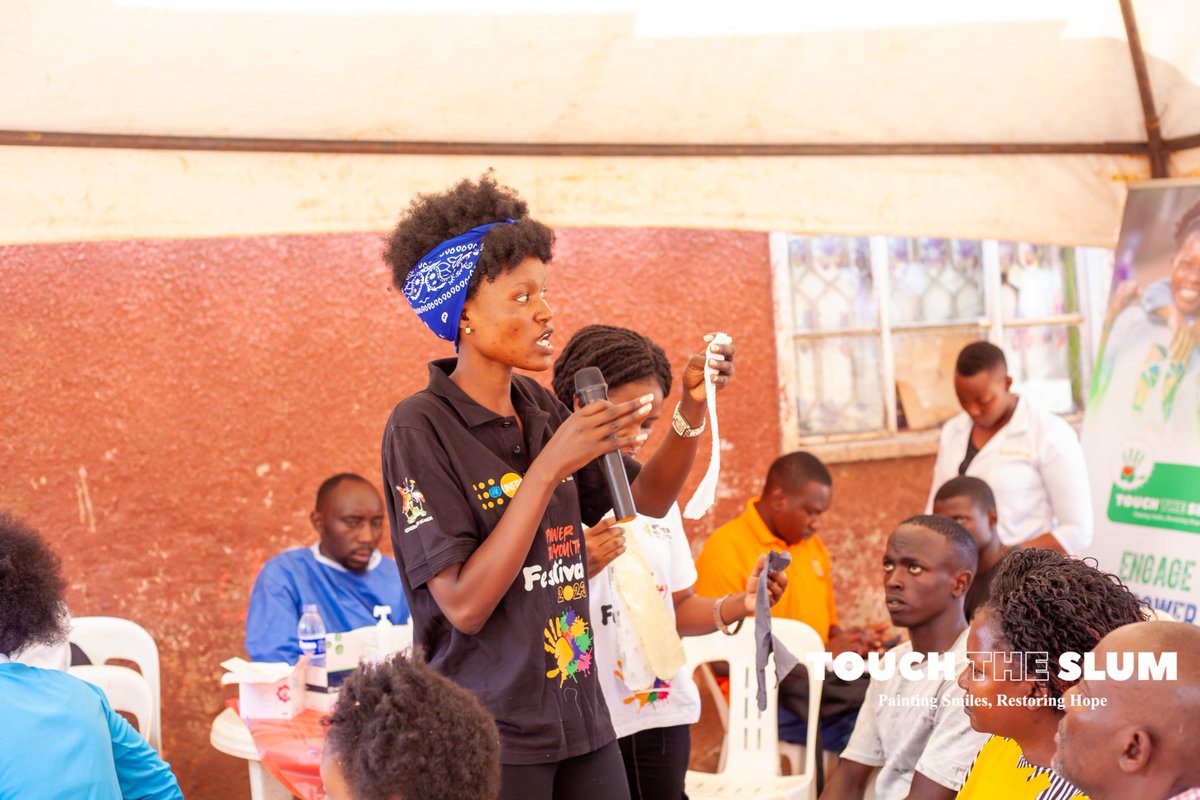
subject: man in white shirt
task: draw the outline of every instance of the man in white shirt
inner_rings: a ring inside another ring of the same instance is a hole
[[[996,495],[1000,539],[1006,546],[1043,547],[1077,555],[1093,541],[1093,512],[1084,456],[1076,433],[1063,419],[1030,403],[1029,399],[1012,393],[1003,350],[987,342],[974,342],[960,352],[956,365],[955,390],[964,412],[948,421],[943,427],[926,511],[931,511],[934,495],[939,487],[958,474],[982,478]]]
[[[821,800],[862,800],[873,769],[880,769],[874,784],[876,800],[951,800],[960,789],[973,760],[988,736],[973,731],[963,708],[965,693],[956,683],[957,667],[965,663],[967,622],[964,613],[964,598],[977,565],[976,545],[965,527],[947,518],[922,514],[905,520],[888,539],[883,565],[887,607],[894,625],[907,628],[910,639],[883,656],[898,661],[908,654],[922,654],[915,669],[924,676],[915,680],[896,667],[887,679],[872,678],[853,732]],[[933,655],[946,669],[934,669]]]

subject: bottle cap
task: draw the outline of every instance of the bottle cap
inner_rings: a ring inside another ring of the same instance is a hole
[[[317,604],[303,604],[303,612],[307,613],[308,612],[317,612]]]

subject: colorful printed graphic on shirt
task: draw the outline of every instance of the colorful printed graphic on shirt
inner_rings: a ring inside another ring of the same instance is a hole
[[[550,561],[561,559],[571,559],[579,557],[582,549],[580,538],[576,533],[573,525],[547,527],[545,533],[547,544],[547,556]]]
[[[472,484],[472,489],[476,491],[477,496],[481,509],[485,510],[503,506],[506,501],[502,488],[497,483],[496,479],[488,479],[488,480]]]
[[[557,603],[568,602],[575,599],[588,597],[587,589],[588,585],[586,581],[580,581],[573,583],[567,584],[557,587],[556,596]]]
[[[559,677],[561,688],[568,677],[577,682],[579,673],[588,674],[592,663],[592,636],[586,621],[572,607],[558,616],[550,619],[544,633],[545,640],[544,648],[554,659],[556,666],[547,672],[547,678]]]
[[[513,498],[523,479],[521,475],[513,472],[508,472],[498,478],[490,478],[472,483],[472,488],[476,493],[482,509],[486,510],[503,506],[507,500]]]
[[[424,507],[426,499],[424,495],[417,487],[414,480],[410,478],[406,478],[403,484],[397,484],[395,488],[401,499],[401,512],[410,526],[422,517],[427,517],[428,513]]]
[[[648,689],[635,691],[623,699],[623,703],[627,705],[637,702],[639,709],[649,705],[653,708],[657,703],[666,703],[670,695],[670,682],[656,677],[652,686]],[[614,673],[621,683],[624,684],[624,676],[622,671],[623,663],[618,659]]]

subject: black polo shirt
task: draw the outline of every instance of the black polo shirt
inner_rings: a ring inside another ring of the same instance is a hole
[[[396,405],[383,437],[382,463],[393,546],[412,614],[414,640],[434,667],[476,694],[496,720],[501,736],[501,761],[512,765],[554,762],[597,750],[615,739],[596,673],[587,591],[586,553],[581,523],[594,524],[613,506],[597,460],[563,482],[552,495],[520,574],[478,634],[468,636],[452,626],[432,597],[426,582],[450,565],[465,562],[499,521],[531,463],[569,413],[554,395],[529,378],[513,374],[511,399],[524,427],[524,437],[514,417],[502,417],[476,403],[448,378],[456,359],[431,362],[429,386]],[[638,464],[628,457],[625,464],[631,479],[637,474]]]

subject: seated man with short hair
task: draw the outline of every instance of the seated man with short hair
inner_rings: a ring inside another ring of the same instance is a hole
[[[328,634],[376,624],[373,608],[381,604],[392,607],[388,618],[397,625],[408,622],[409,610],[395,561],[376,550],[383,532],[384,508],[379,493],[364,477],[344,472],[327,479],[320,487],[310,520],[320,539],[310,547],[290,549],[270,559],[261,569],[252,591],[246,625],[245,647],[252,660],[297,662],[301,654],[296,629],[305,604],[316,604]]]
[[[957,669],[966,663],[967,624],[962,605],[977,564],[976,548],[970,534],[959,524],[942,516],[922,515],[907,518],[889,537],[883,559],[883,579],[887,606],[894,625],[907,628],[911,640],[896,647],[882,658],[896,660],[885,679],[872,678],[851,738],[823,794],[821,800],[862,800],[874,767],[880,770],[874,784],[876,800],[951,800],[962,786],[971,764],[988,736],[973,731],[964,709],[964,691],[957,683]],[[917,678],[899,668],[899,659],[910,654],[920,654]],[[949,674],[934,669],[932,654],[938,654],[939,665],[944,666],[952,653]]]
[[[966,594],[964,610],[968,621],[974,617],[976,609],[985,603],[990,595],[990,587],[997,567],[1002,559],[1015,548],[1001,543],[997,529],[997,514],[995,497],[987,482],[973,476],[959,476],[947,481],[938,489],[933,502],[933,514],[952,519],[965,527],[975,541],[978,557],[977,573]]]
[[[784,571],[789,587],[771,613],[775,617],[793,619],[812,627],[834,656],[851,650],[860,654],[880,649],[879,632],[858,627],[844,628],[839,625],[829,553],[817,532],[821,517],[832,504],[832,477],[825,465],[811,453],[799,451],[781,456],[770,465],[760,497],[751,499],[742,514],[718,528],[707,540],[696,562],[696,593],[715,598],[742,591],[760,556],[770,551],[787,551],[793,559]],[[841,682],[830,676],[822,688],[820,732],[824,749],[839,753],[849,737],[867,681]],[[780,697],[780,737],[786,741],[805,742],[809,684],[803,670],[797,670],[783,682]]]

